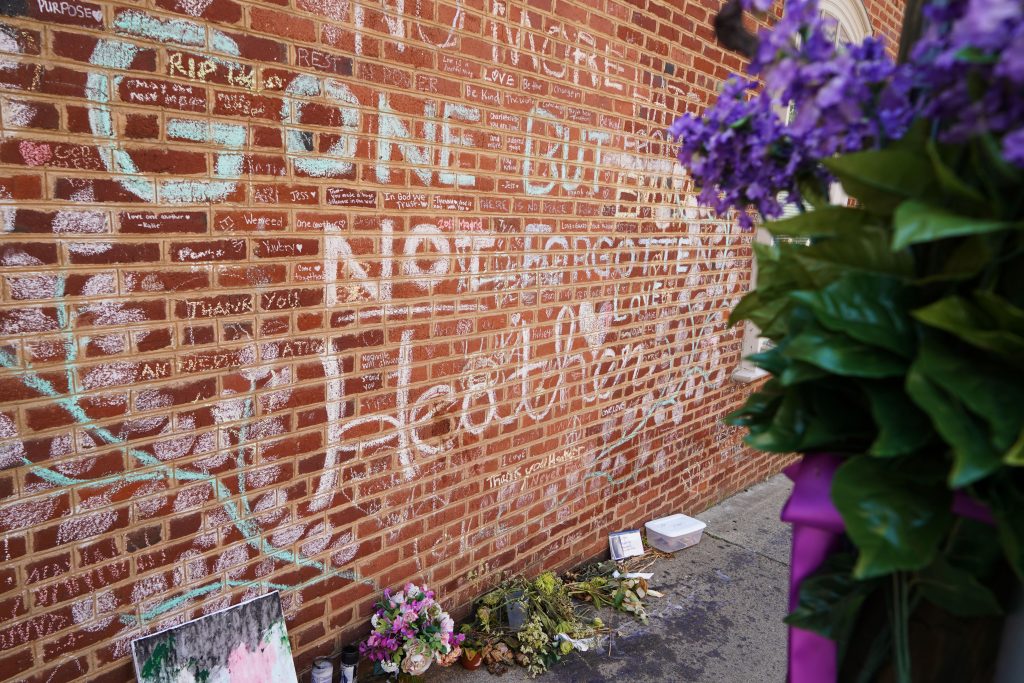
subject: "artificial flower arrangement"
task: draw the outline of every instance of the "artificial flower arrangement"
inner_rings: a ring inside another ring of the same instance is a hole
[[[360,654],[372,661],[387,675],[422,676],[435,661],[442,666],[449,666],[459,660],[464,635],[455,633],[454,621],[435,599],[434,591],[408,582],[403,589],[393,593],[387,588],[371,619],[372,631],[368,638],[360,644]]]
[[[747,229],[759,213],[765,230],[779,238],[773,245],[755,244],[759,282],[733,310],[730,321],[751,320],[774,346],[748,359],[772,375],[728,421],[749,429],[747,443],[760,451],[804,454],[784,518],[794,523],[789,682],[857,681],[954,681],[994,679],[1005,609],[1024,586],[1024,191],[1024,0],[908,0],[898,62],[890,60],[881,41],[871,36],[857,45],[837,46],[815,0],[787,0],[778,22],[754,36],[742,28],[743,11],[770,12],[779,5],[771,0],[730,0],[715,20],[720,40],[748,57],[750,78],[732,77],[711,107],[675,120],[669,132],[679,140],[679,159],[702,189],[698,200],[723,215],[735,210]],[[826,197],[836,181],[856,204],[830,205]]]

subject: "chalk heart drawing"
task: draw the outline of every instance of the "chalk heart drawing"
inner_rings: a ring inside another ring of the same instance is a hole
[[[49,144],[45,143],[39,143],[32,141],[23,141],[19,143],[19,150],[24,160],[28,165],[35,166],[41,166],[48,162],[52,156],[52,150]]]
[[[458,442],[454,434],[441,443],[428,437],[434,415],[455,409],[460,429],[471,435],[524,418],[540,421],[574,390],[589,404],[608,398],[616,387],[630,383],[643,396],[640,405],[604,415],[603,443],[589,449],[570,481],[570,490],[596,476],[616,485],[629,479],[619,447],[642,434],[649,420],[683,422],[683,401],[722,381],[702,369],[716,364],[717,342],[691,344],[692,339],[709,340],[724,323],[710,300],[733,295],[738,281],[729,228],[711,237],[702,236],[703,216],[680,184],[675,197],[686,196],[683,215],[662,216],[690,224],[690,234],[673,238],[627,238],[617,244],[625,259],[609,264],[587,257],[587,266],[597,279],[622,279],[637,273],[645,283],[681,276],[696,293],[666,296],[655,288],[596,306],[586,301],[558,308],[551,315],[555,353],[541,357],[538,350],[548,341],[533,338],[532,325],[518,318],[486,345],[490,353],[470,351],[461,376],[426,388],[412,386],[413,331],[403,330],[397,357],[395,399],[390,414],[348,415],[341,361],[326,348],[320,356],[326,382],[327,444],[323,467],[308,506],[313,511],[329,509],[342,500],[386,529],[448,505],[451,494],[431,487],[387,508],[342,489],[341,467],[360,447],[393,449],[401,466],[391,475],[396,485],[416,481],[422,458],[432,458]],[[23,446],[5,446],[0,462],[24,464],[49,488],[73,487],[90,495],[92,518],[76,517],[61,524],[61,535],[69,541],[115,522],[102,510],[127,489],[141,498],[168,489],[168,481],[191,484],[175,494],[174,511],[195,510],[214,498],[221,506],[211,514],[209,528],[233,525],[245,541],[222,551],[210,566],[217,536],[199,535],[179,556],[175,571],[140,578],[132,589],[132,605],[120,605],[106,592],[73,613],[82,629],[104,629],[118,619],[123,629],[113,637],[116,655],[126,655],[130,638],[202,598],[204,612],[228,605],[227,589],[243,589],[246,598],[278,589],[287,595],[289,611],[299,608],[303,588],[333,577],[365,582],[350,567],[361,546],[351,534],[321,521],[292,524],[285,490],[251,491],[268,483],[243,470],[252,441],[288,432],[281,420],[258,420],[254,392],[276,387],[285,402],[292,379],[287,368],[254,367],[259,357],[255,345],[243,352],[248,390],[221,396],[210,410],[218,435],[176,430],[167,417],[143,417],[126,423],[118,434],[94,425],[76,395],[65,395],[35,371],[24,372],[26,385],[57,402],[79,424],[95,446],[121,446],[134,462],[130,472],[88,480],[67,469],[41,467],[28,460]],[[375,278],[362,267],[336,225],[326,228],[323,270],[329,274],[327,304],[337,304],[336,273],[343,268],[382,314],[403,309],[392,301],[391,279],[399,273],[416,278],[422,290],[449,274],[461,259],[469,291],[489,285],[510,291],[542,283],[568,261],[556,262],[559,250],[570,251],[569,242],[546,226],[528,226],[526,237],[539,240],[536,262],[492,276],[479,272],[480,250],[492,245],[492,237],[456,238],[454,244],[433,224],[416,225],[402,255],[395,254],[391,221],[381,220],[381,273]],[[226,199],[241,181],[245,127],[169,117],[166,124],[177,137],[218,145],[212,179],[165,181],[159,194],[117,139],[109,99],[111,76],[89,73],[90,124],[107,171],[118,174],[123,187],[148,203],[213,203]],[[358,101],[344,84],[302,74],[286,85],[281,120],[286,129],[286,152],[294,165],[310,175],[327,177],[351,171],[359,128]],[[127,35],[235,56],[240,52],[234,38],[216,29],[184,19],[157,19],[136,11],[119,12],[114,30]],[[309,156],[303,134],[287,125],[300,120],[306,97],[327,97],[341,113],[338,142],[323,155]],[[531,152],[546,169],[546,181],[527,185],[528,194],[546,194],[559,186],[570,191],[581,183],[580,172],[570,170],[568,131],[538,109],[536,124],[550,123],[560,143]],[[479,123],[479,110],[448,102],[441,111],[439,146],[448,150],[435,177],[445,184],[472,187],[475,176],[454,172],[442,163],[452,157],[449,119]],[[401,123],[382,100],[378,107],[386,130],[428,184],[435,176],[425,151],[404,138]],[[605,346],[612,324],[640,314],[660,327],[657,336]],[[106,69],[127,69],[138,49],[118,40],[99,40],[91,63]],[[260,556],[256,577],[271,576],[282,563],[316,571],[303,583],[283,584],[247,576],[247,561]],[[53,151],[50,146],[26,141],[18,149],[28,164],[45,165]],[[166,437],[152,453],[130,446],[136,431]],[[513,479],[495,494],[509,505],[524,495],[525,481]],[[236,491],[224,485],[219,474],[231,458],[240,466]],[[350,434],[378,422],[387,428],[378,436],[352,444]],[[639,156],[608,157],[616,168],[647,171]],[[66,332],[66,372],[74,373],[76,340]],[[178,0],[188,13],[201,14],[209,4],[206,0]],[[397,40],[405,39],[403,20],[388,21],[388,31]],[[434,254],[429,267],[418,266],[419,246],[429,246]],[[67,307],[57,304],[57,329],[69,330]],[[52,299],[61,301],[65,278],[52,277]],[[0,421],[0,437],[17,438],[15,424]],[[0,367],[19,368],[17,359],[0,350]],[[449,45],[451,33],[425,40],[440,48]],[[572,494],[567,490],[561,501],[551,492],[544,503],[554,509]],[[639,466],[657,456],[642,442]],[[608,133],[591,130],[588,139],[601,145]],[[704,324],[691,327],[677,321],[701,316]],[[462,529],[459,553],[467,552],[467,529]],[[582,251],[614,245],[587,241]],[[418,570],[424,570],[418,545],[414,554]],[[670,334],[667,320],[677,318],[675,335]],[[447,303],[447,313],[468,311]],[[37,521],[48,519],[44,502]],[[657,356],[657,368],[641,359]],[[512,390],[514,401],[498,400]],[[422,549],[427,562],[434,550]]]
[[[580,325],[584,336],[592,352],[596,353],[603,344],[611,324],[614,313],[611,303],[607,302],[602,303],[599,310],[595,310],[592,301],[582,301],[579,306],[579,315]]]

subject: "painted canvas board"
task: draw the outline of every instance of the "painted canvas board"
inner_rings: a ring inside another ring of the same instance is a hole
[[[139,683],[298,683],[278,592],[273,592],[172,628],[134,640],[131,649]]]

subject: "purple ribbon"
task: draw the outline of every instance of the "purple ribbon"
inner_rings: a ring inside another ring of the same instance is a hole
[[[801,460],[785,469],[785,473],[794,483],[794,488],[780,515],[782,521],[793,524],[789,605],[790,613],[797,607],[800,583],[808,576],[814,573],[828,555],[836,549],[845,532],[845,525],[830,496],[831,480],[843,459],[835,454],[815,453],[805,455]],[[833,683],[837,677],[837,648],[835,642],[818,634],[791,626],[789,630],[788,657],[788,683]],[[952,507],[954,514],[990,524],[994,523],[991,513],[985,506],[958,490],[954,495]]]
[[[801,582],[815,571],[841,540],[845,527],[842,519],[830,498],[831,479],[843,459],[833,454],[808,454],[785,470],[785,474],[794,482],[794,488],[780,515],[782,520],[793,525],[789,603],[790,613],[797,607]],[[818,683],[837,680],[837,650],[835,641],[815,633],[790,626],[788,645],[788,683]]]

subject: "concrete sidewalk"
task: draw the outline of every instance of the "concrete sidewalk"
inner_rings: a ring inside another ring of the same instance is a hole
[[[650,620],[646,626],[619,612],[605,608],[598,613],[614,633],[601,652],[569,655],[538,680],[581,683],[646,681],[668,683],[759,683],[784,680],[786,671],[786,633],[782,618],[786,615],[790,541],[790,529],[777,518],[791,488],[789,480],[781,475],[738,494],[697,517],[709,524],[700,543],[654,565],[651,587],[666,595],[646,601]],[[470,673],[457,665],[449,669],[433,668],[427,675],[428,683],[459,683],[487,681],[489,676],[485,668]],[[500,678],[503,683],[531,680],[524,669],[516,667]]]

